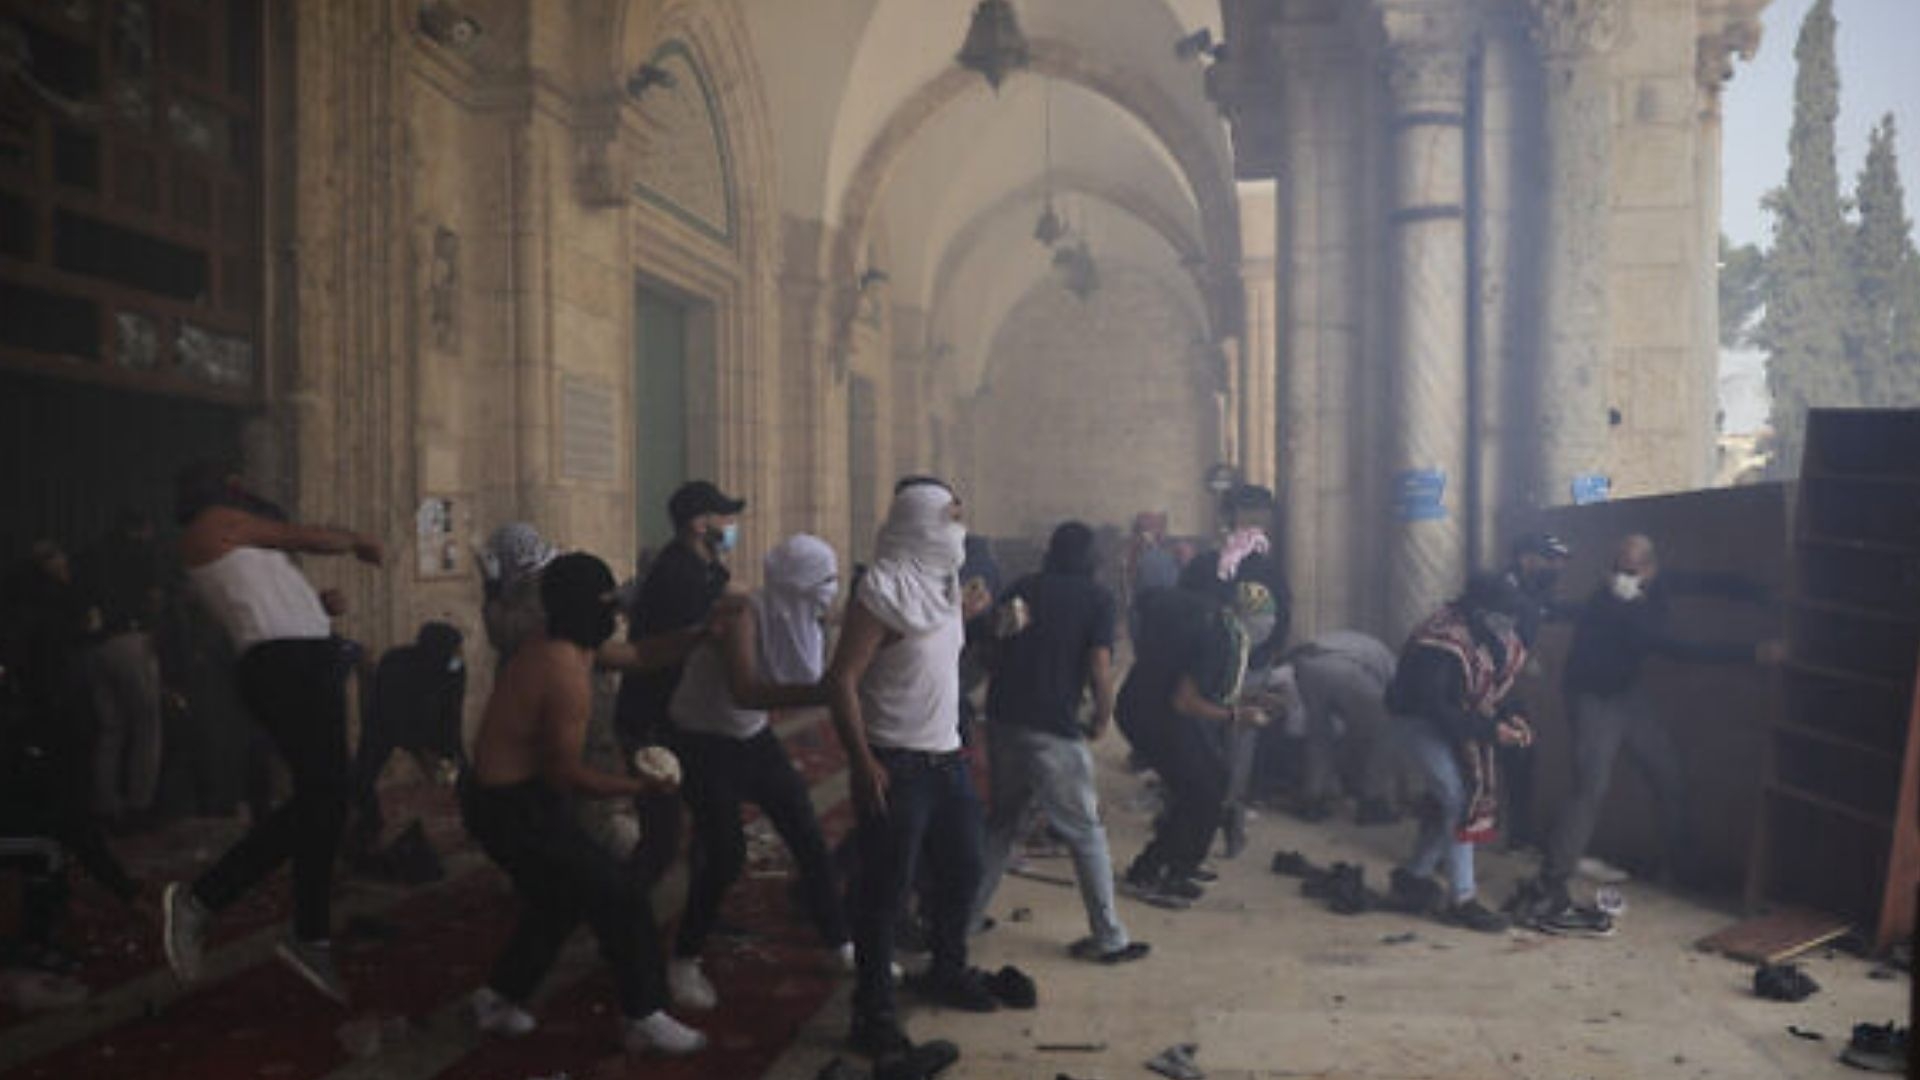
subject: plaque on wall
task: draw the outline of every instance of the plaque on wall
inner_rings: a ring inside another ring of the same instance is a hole
[[[459,537],[469,530],[461,527],[469,524],[470,510],[466,501],[444,496],[429,496],[422,499],[416,510],[416,569],[421,578],[459,577],[465,570],[465,557]]]
[[[614,394],[607,382],[573,374],[562,374],[560,412],[560,475],[562,479],[610,483],[616,479],[615,453],[617,436],[614,418]]]

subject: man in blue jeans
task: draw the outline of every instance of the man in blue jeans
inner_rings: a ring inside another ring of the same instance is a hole
[[[1094,532],[1083,523],[1069,522],[1054,530],[1041,572],[1016,582],[1002,603],[1006,613],[1017,599],[1027,612],[1027,624],[1002,637],[989,691],[991,808],[987,825],[985,867],[972,922],[977,925],[1005,873],[1014,842],[1028,811],[1037,800],[1051,829],[1070,848],[1091,934],[1070,946],[1074,957],[1110,963],[1136,960],[1149,952],[1146,943],[1131,941],[1117,914],[1109,847],[1098,813],[1090,740],[1098,739],[1112,723],[1115,695],[1112,666],[1115,613],[1112,595],[1095,581]],[[1083,731],[1077,713],[1083,690],[1091,690],[1094,708],[1091,726]]]
[[[1391,874],[1391,903],[1404,910],[1435,914],[1445,922],[1479,932],[1500,933],[1508,929],[1508,919],[1478,902],[1473,847],[1494,837],[1499,803],[1496,746],[1526,746],[1532,742],[1531,727],[1505,700],[1528,656],[1516,624],[1526,600],[1519,590],[1491,575],[1471,580],[1464,596],[1442,608],[1411,633],[1386,696],[1410,759],[1425,778],[1429,797],[1411,857]],[[1444,867],[1444,893],[1432,876]]]
[[[961,750],[958,726],[960,654],[964,641],[964,613],[959,578],[965,535],[958,497],[940,480],[916,479],[899,484],[872,563],[851,603],[826,679],[835,729],[849,757],[859,868],[852,906],[857,978],[850,1044],[875,1059],[876,1071],[899,1071],[905,1064],[929,1075],[958,1057],[958,1050],[941,1042],[915,1048],[899,1025],[894,996],[892,957],[895,926],[922,851],[927,853],[933,890],[930,912],[932,965],[921,989],[936,1003],[968,1011],[991,1011],[998,1005],[979,973],[967,965],[966,931],[981,872],[981,812]]]

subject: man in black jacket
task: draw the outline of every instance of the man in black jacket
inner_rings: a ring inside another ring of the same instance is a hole
[[[1672,598],[1685,594],[1711,595],[1764,605],[1768,596],[1759,586],[1730,575],[1662,573],[1653,541],[1638,533],[1620,540],[1610,578],[1594,592],[1579,616],[1563,680],[1573,737],[1574,789],[1549,840],[1539,880],[1534,886],[1529,918],[1539,929],[1563,933],[1605,932],[1594,912],[1572,904],[1567,887],[1595,830],[1619,750],[1624,746],[1644,771],[1656,792],[1664,833],[1668,875],[1685,870],[1692,853],[1686,779],[1675,747],[1641,678],[1646,661],[1653,656],[1694,664],[1777,663],[1785,653],[1780,642],[1692,642],[1675,637],[1670,628]]]

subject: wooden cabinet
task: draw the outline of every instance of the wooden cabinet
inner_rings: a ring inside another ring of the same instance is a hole
[[[1920,410],[1816,410],[1812,412],[1797,505],[1789,622],[1790,659],[1780,676],[1783,704],[1769,739],[1769,765],[1748,889],[1750,904],[1805,906],[1851,920],[1880,949],[1912,933],[1920,872],[1920,696],[1915,691],[1920,659]]]

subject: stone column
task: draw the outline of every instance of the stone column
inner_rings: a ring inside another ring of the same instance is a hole
[[[1242,372],[1240,380],[1239,461],[1248,482],[1276,488],[1284,467],[1276,441],[1278,429],[1276,380],[1278,374],[1277,281],[1275,255],[1278,236],[1276,183],[1271,180],[1241,181],[1238,186],[1241,233],[1242,332],[1238,352]],[[1289,488],[1276,493],[1290,505],[1302,494]]]
[[[1396,479],[1437,472],[1444,483],[1444,498],[1436,515],[1419,519],[1397,511],[1389,525],[1390,578],[1386,612],[1390,637],[1395,639],[1461,586],[1465,556],[1461,486],[1467,467],[1466,274],[1464,220],[1464,124],[1466,57],[1464,28],[1424,18],[1408,33],[1397,33],[1390,16],[1387,78],[1391,101],[1394,161],[1388,248],[1394,291],[1393,374],[1389,399],[1390,470]]]
[[[1571,484],[1580,475],[1607,472],[1611,317],[1609,285],[1612,141],[1609,70],[1606,55],[1617,35],[1624,11],[1620,0],[1524,0],[1531,36],[1542,65],[1545,85],[1546,235],[1543,256],[1542,354],[1535,384],[1535,422],[1540,439],[1532,493],[1537,505],[1571,502]]]
[[[1747,12],[1723,14],[1724,24],[1704,28],[1696,44],[1697,115],[1696,144],[1697,261],[1693,268],[1698,310],[1705,314],[1697,328],[1699,411],[1711,418],[1719,415],[1719,354],[1720,326],[1718,274],[1722,176],[1722,89],[1734,73],[1734,57],[1751,61],[1760,44],[1761,26],[1757,15]],[[1719,468],[1718,427],[1715,423],[1701,441],[1702,459],[1695,462],[1693,480],[1696,486],[1710,486]]]

